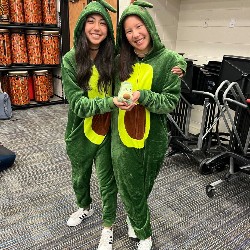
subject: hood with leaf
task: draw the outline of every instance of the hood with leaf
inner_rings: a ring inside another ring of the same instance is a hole
[[[148,2],[138,0],[133,2],[124,10],[120,19],[117,31],[117,49],[119,50],[121,47],[121,40],[126,39],[125,35],[123,31],[123,24],[126,17],[132,15],[136,15],[141,18],[145,25],[151,37],[152,43],[152,49],[148,56],[150,57],[154,57],[156,52],[157,53],[165,48],[165,47],[162,43],[157,31],[154,21],[152,17],[148,11],[147,8],[153,8],[152,4]]]
[[[103,0],[97,0],[89,3],[82,11],[76,24],[76,26],[74,32],[74,46],[75,44],[77,39],[83,31],[84,24],[88,16],[92,14],[98,14],[102,15],[106,22],[108,27],[110,38],[111,36],[112,41],[115,41],[113,27],[111,18],[108,12],[109,11],[115,13],[116,11],[112,6],[105,1]]]

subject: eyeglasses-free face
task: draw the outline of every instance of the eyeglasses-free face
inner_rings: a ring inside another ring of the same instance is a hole
[[[144,23],[139,17],[135,15],[131,15],[126,18],[123,25],[127,40],[134,48],[135,53],[138,54],[146,54],[150,51],[151,47],[151,38],[149,33]]]
[[[99,48],[100,43],[107,37],[108,31],[107,23],[106,22],[102,16],[98,14],[93,14],[89,16],[88,15],[85,26],[85,30],[84,30],[89,43],[90,48],[95,49],[95,48]]]

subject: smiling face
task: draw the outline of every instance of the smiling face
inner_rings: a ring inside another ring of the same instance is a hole
[[[127,40],[133,46],[136,53],[139,54],[143,54],[148,53],[152,46],[151,45],[151,38],[144,23],[139,17],[135,15],[131,15],[126,18],[124,22],[124,28]]]
[[[88,40],[89,45],[91,49],[99,48],[100,43],[107,37],[108,32],[108,28],[106,22],[102,16],[98,14],[92,14],[87,17],[85,27],[85,33]]]

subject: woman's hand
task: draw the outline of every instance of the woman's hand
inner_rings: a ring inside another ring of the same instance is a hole
[[[133,95],[132,99],[133,103],[137,103],[140,97],[140,92],[138,91],[137,91],[133,92],[132,96]]]
[[[113,102],[119,109],[128,111],[132,110],[132,108],[137,104],[133,102],[133,103],[129,105],[128,103],[124,102],[119,102],[117,97],[114,97],[113,100]]]
[[[181,79],[182,78],[184,74],[182,69],[181,69],[177,66],[176,66],[172,68],[171,72],[178,75]]]

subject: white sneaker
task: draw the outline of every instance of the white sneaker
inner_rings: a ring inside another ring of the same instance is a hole
[[[97,250],[112,250],[113,238],[113,232],[112,228],[110,229],[104,228],[102,231],[101,237],[98,248]]]
[[[79,208],[77,211],[70,215],[70,217],[67,222],[67,225],[70,226],[76,226],[80,224],[84,219],[90,217],[93,213],[94,211],[91,203],[89,209]]]
[[[126,220],[128,228],[128,237],[133,240],[138,240],[138,239],[135,233],[130,221],[128,217],[127,216]]]
[[[151,237],[149,238],[144,240],[140,240],[140,243],[139,241],[137,250],[150,250],[152,246],[152,241]]]

